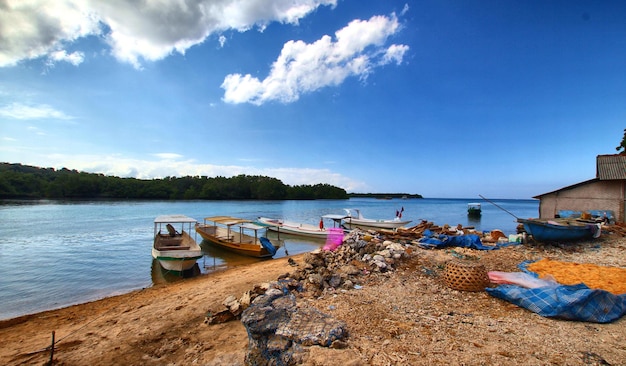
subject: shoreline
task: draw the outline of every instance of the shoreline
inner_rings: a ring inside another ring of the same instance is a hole
[[[600,324],[549,319],[490,296],[485,292],[467,292],[452,290],[442,282],[442,267],[446,262],[459,256],[477,258],[490,270],[515,271],[520,261],[544,258],[626,267],[626,238],[621,237],[558,246],[520,245],[489,251],[460,248],[437,250],[413,248],[405,259],[398,262],[395,271],[369,273],[360,277],[360,289],[340,290],[310,296],[305,293],[296,295],[299,306],[312,306],[347,324],[349,335],[344,350],[316,346],[309,349],[305,365],[322,365],[328,359],[347,365],[430,364],[499,364],[504,365],[559,364],[584,365],[594,360],[617,364],[626,358],[624,318],[608,324]],[[0,363],[10,365],[45,363],[49,358],[52,331],[56,333],[55,360],[64,365],[142,364],[147,365],[175,364],[242,365],[247,351],[249,334],[239,320],[213,325],[205,324],[205,316],[224,309],[223,300],[231,294],[237,298],[257,284],[273,281],[304,266],[306,253],[230,269],[81,304],[0,321],[0,337],[4,342],[0,355]]]

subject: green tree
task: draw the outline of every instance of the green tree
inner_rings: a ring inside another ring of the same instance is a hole
[[[620,145],[616,147],[616,150],[619,152],[617,153],[626,154],[626,129],[624,129],[624,135]]]

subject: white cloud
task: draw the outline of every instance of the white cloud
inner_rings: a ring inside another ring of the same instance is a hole
[[[81,37],[100,34],[100,27],[97,16],[88,5],[89,1],[69,0],[57,0],[53,1],[39,0],[5,0],[0,10],[0,51],[0,66],[11,66],[24,59],[32,59],[47,55],[62,50],[64,45]]]
[[[155,153],[154,156],[164,160],[174,160],[182,158],[183,156],[179,154],[173,153]]]
[[[409,47],[405,45],[397,45],[393,44],[386,51],[382,59],[382,65],[394,62],[399,65],[402,61],[405,53],[408,51]]]
[[[375,16],[366,21],[356,19],[335,33],[335,42],[329,36],[325,36],[310,45],[302,41],[290,41],[285,44],[277,60],[273,63],[269,75],[262,81],[250,75],[232,74],[226,76],[222,85],[225,91],[223,100],[230,103],[249,103],[260,105],[268,101],[292,102],[298,100],[301,94],[317,90],[323,87],[337,85],[351,76],[367,77],[373,68],[393,62],[400,63],[409,46],[403,45],[393,45],[385,49],[384,45],[390,36],[399,31],[400,25],[393,13],[391,17]]]
[[[409,11],[409,7],[408,3],[406,3],[403,8],[401,12],[401,15],[404,15]]]
[[[202,42],[211,34],[219,34],[227,30],[245,31],[257,27],[262,30],[271,22],[297,24],[300,19],[321,6],[335,6],[337,0],[200,0],[193,1],[163,0],[129,1],[125,0],[4,0],[0,10],[0,67],[14,65],[23,60],[49,56],[56,52],[65,51],[65,47],[79,38],[90,36],[101,36],[111,47],[112,54],[119,60],[140,68],[142,60],[159,60],[174,52],[184,54],[187,49]],[[77,62],[79,53],[74,52],[69,59],[63,60]]]
[[[74,52],[69,54],[64,50],[55,51],[51,53],[50,52],[48,65],[51,66],[58,62],[67,62],[75,66],[77,66],[84,61],[84,54],[81,52]]]
[[[8,118],[23,120],[44,119],[64,119],[62,120],[72,119],[73,117],[67,115],[61,111],[59,111],[48,105],[36,105],[32,106],[19,103],[12,103],[0,108],[0,116]]]
[[[225,36],[221,35],[220,35],[218,39],[219,45],[220,43],[220,48],[224,47],[225,44],[227,40]]]

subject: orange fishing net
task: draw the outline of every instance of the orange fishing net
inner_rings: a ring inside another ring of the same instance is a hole
[[[552,275],[560,284],[570,285],[582,283],[593,289],[602,289],[618,295],[626,293],[626,269],[615,267],[608,267],[591,264],[555,261],[547,259],[543,259],[528,265],[527,269],[536,273],[543,277],[548,274]]]

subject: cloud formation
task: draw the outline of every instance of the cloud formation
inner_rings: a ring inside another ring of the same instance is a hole
[[[293,102],[299,99],[301,94],[317,90],[324,87],[338,85],[350,76],[367,77],[373,68],[394,62],[400,64],[409,46],[393,44],[386,48],[385,44],[390,37],[400,30],[400,25],[395,14],[388,16],[375,16],[366,21],[362,20],[355,20],[336,32],[334,41],[328,34],[310,45],[302,41],[290,41],[285,44],[277,60],[273,63],[269,75],[262,81],[251,75],[231,74],[226,76],[222,86],[225,91],[223,101],[230,103],[249,103],[260,105],[268,101]]]
[[[59,119],[66,120],[74,118],[67,115],[61,111],[59,111],[48,105],[27,105],[20,103],[12,103],[0,108],[0,116],[7,118],[22,120],[51,119]]]
[[[155,61],[168,56],[173,52],[184,54],[187,49],[205,41],[208,36],[229,30],[246,31],[256,27],[262,30],[271,22],[297,24],[299,20],[321,6],[335,6],[337,0],[199,0],[184,1],[172,0],[129,1],[125,0],[4,0],[0,6],[0,67],[12,66],[23,60],[48,57],[48,62],[66,61],[75,65],[82,62],[83,55],[79,51],[71,52],[67,50],[78,39],[90,36],[101,37],[111,48],[111,53],[119,60],[140,68],[142,60]]]

